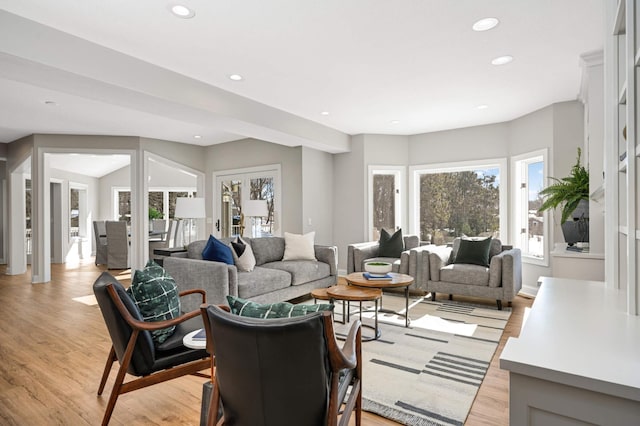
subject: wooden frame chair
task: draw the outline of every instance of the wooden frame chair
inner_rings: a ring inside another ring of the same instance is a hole
[[[106,363],[98,391],[98,395],[102,394],[113,364],[117,359],[120,365],[101,425],[106,426],[109,422],[119,395],[189,374],[211,377],[198,372],[211,368],[212,361],[206,350],[186,348],[182,343],[182,339],[185,334],[203,327],[200,311],[196,310],[182,315],[171,320],[152,322],[143,321],[138,308],[120,283],[107,272],[103,272],[93,285],[94,292],[112,340],[112,345]],[[165,328],[176,325],[175,333],[161,344],[155,345],[151,337],[151,331]],[[201,294],[203,304],[206,300],[204,290],[194,289],[179,293],[181,297],[190,294]],[[126,373],[139,377],[124,383]]]
[[[224,416],[218,421],[218,425],[230,424],[260,426],[276,425],[347,425],[351,415],[355,410],[355,423],[359,426],[361,422],[362,392],[361,325],[359,320],[353,322],[343,347],[339,347],[335,337],[331,312],[325,311],[297,317],[265,320],[238,316],[227,312],[227,306],[203,305],[201,309],[207,334],[207,349],[215,359],[215,376],[207,420],[207,425],[213,425],[218,416],[219,404],[222,403]],[[349,397],[345,398],[350,387]]]

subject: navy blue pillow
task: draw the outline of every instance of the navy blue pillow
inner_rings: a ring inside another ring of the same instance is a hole
[[[234,263],[232,252],[230,247],[225,244],[211,235],[208,240],[206,245],[202,252],[202,256],[204,260],[223,262],[228,264],[233,265]]]

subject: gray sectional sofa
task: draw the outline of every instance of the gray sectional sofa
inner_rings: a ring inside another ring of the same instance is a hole
[[[308,294],[313,289],[331,286],[337,284],[337,247],[314,245],[316,260],[292,260],[282,261],[285,249],[285,240],[281,237],[262,237],[260,238],[243,238],[250,244],[256,260],[256,266],[252,272],[239,272],[236,266],[219,262],[202,260],[202,252],[207,242],[203,240],[192,242],[187,248],[187,252],[173,255],[164,259],[163,265],[165,269],[175,280],[180,291],[188,289],[201,288],[207,292],[207,303],[225,304],[227,294],[255,301],[259,303],[270,303],[289,300]],[[193,300],[182,300],[182,311],[188,311],[199,308],[199,301]],[[220,239],[228,245],[232,239]]]

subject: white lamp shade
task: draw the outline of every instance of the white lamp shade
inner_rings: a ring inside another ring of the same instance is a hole
[[[178,197],[176,200],[175,217],[186,219],[188,218],[191,219],[204,218],[206,217],[205,206],[205,198],[194,198]]]
[[[242,211],[245,216],[250,217],[267,217],[269,214],[267,202],[266,200],[246,200],[242,205]]]

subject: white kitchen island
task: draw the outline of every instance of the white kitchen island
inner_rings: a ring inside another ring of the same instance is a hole
[[[541,286],[531,310],[518,338],[509,338],[500,357],[500,366],[510,373],[510,424],[519,426],[592,425],[640,425],[640,317],[626,315],[624,291],[606,288],[604,282],[542,277]]]

